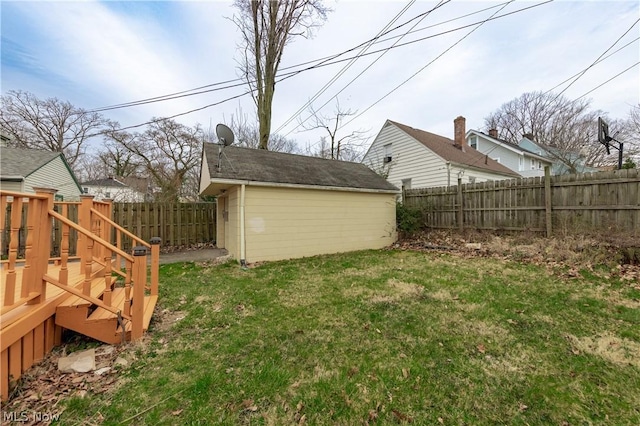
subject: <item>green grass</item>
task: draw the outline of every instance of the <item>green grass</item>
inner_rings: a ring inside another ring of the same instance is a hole
[[[266,264],[245,271],[232,264],[214,266],[187,264],[161,265],[161,311],[144,343],[132,346],[136,360],[122,372],[122,384],[113,392],[67,400],[61,424],[89,422],[115,424],[134,417],[129,424],[246,425],[312,424],[316,425],[395,424],[411,421],[415,424],[640,424],[640,305],[637,292],[626,283],[591,276],[572,280],[562,279],[540,267],[485,258],[464,258],[449,254],[390,251],[367,251]]]

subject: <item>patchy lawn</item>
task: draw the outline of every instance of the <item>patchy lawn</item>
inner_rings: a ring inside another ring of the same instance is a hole
[[[461,256],[448,252],[391,251],[362,252],[271,263],[244,270],[235,265],[177,264],[161,266],[161,301],[149,335],[142,344],[130,345],[133,362],[121,371],[120,385],[109,391],[68,398],[59,404],[64,407],[60,424],[225,424],[420,424],[640,424],[640,285],[635,281],[582,269],[572,278],[544,267],[502,259]]]

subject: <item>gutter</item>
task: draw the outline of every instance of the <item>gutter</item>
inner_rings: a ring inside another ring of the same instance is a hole
[[[266,187],[284,188],[303,189],[324,190],[348,192],[371,193],[400,194],[401,190],[397,189],[391,190],[366,188],[344,187],[300,184],[284,183],[242,180],[222,179],[211,179],[211,183],[217,184],[240,185],[244,185]]]

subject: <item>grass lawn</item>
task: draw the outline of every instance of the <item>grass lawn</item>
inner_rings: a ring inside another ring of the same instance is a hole
[[[578,279],[562,278],[541,267],[488,258],[467,258],[450,254],[403,251],[368,251],[265,264],[245,271],[233,264],[212,266],[189,263],[161,266],[161,312],[144,342],[134,348],[136,360],[122,372],[122,383],[115,391],[66,400],[61,423],[230,425],[289,424],[339,425],[388,424],[540,424],[571,425],[594,424],[640,425],[640,292],[636,283],[596,277],[585,270]]]

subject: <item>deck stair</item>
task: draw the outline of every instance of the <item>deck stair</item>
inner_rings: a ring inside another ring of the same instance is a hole
[[[8,243],[5,259],[0,259],[0,398],[4,401],[22,374],[62,340],[62,330],[69,329],[108,344],[117,344],[141,339],[148,329],[158,299],[159,251],[160,238],[156,237],[146,242],[111,220],[112,206],[110,201],[95,201],[92,196],[83,195],[80,202],[55,202],[54,191],[46,188],[35,188],[36,194],[30,194],[0,190],[0,243]],[[125,240],[132,250],[125,250]]]

